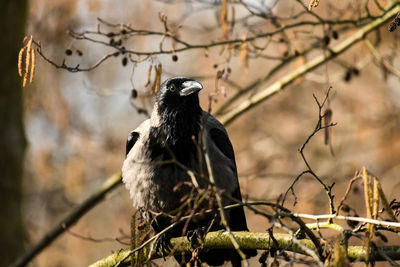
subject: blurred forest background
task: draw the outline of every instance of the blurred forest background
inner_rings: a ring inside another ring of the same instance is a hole
[[[294,58],[242,97],[237,103],[262,90],[292,70],[301,66],[352,35],[356,29],[373,20],[366,19],[353,23],[319,23],[290,28],[275,35],[252,42],[247,46],[189,50],[175,54],[154,55],[140,63],[124,62],[124,55],[112,57],[93,70],[74,73],[54,67],[37,55],[34,82],[28,85],[14,98],[5,94],[0,101],[21,101],[22,109],[14,113],[6,109],[11,117],[2,119],[2,130],[14,124],[18,117],[22,118],[27,142],[23,167],[21,236],[24,248],[30,248],[75,207],[98,189],[109,176],[119,171],[124,159],[126,137],[147,115],[138,113],[138,107],[151,111],[152,99],[147,97],[149,86],[145,87],[149,66],[162,64],[162,80],[171,76],[185,76],[197,78],[205,87],[201,94],[201,104],[205,110],[210,106],[208,95],[218,93],[211,106],[213,111],[238,91],[266,76],[273,67],[289,57]],[[338,123],[330,131],[329,145],[325,145],[323,131],[313,137],[305,152],[309,163],[327,185],[334,183],[335,203],[339,201],[355,172],[365,166],[380,179],[388,200],[400,197],[400,85],[399,30],[388,32],[389,21],[367,36],[370,42],[361,41],[334,59],[298,78],[284,90],[232,121],[227,128],[235,150],[243,199],[275,200],[288,189],[295,177],[306,168],[298,150],[314,129],[319,111],[312,94],[322,100],[330,85],[333,89],[327,104],[332,113],[332,122]],[[179,38],[193,44],[204,44],[229,39],[239,39],[275,30],[283,25],[304,21],[320,21],[305,11],[309,1],[188,1],[32,0],[14,2],[20,7],[6,9],[21,23],[26,22],[25,33],[41,43],[42,52],[54,62],[85,68],[92,65],[104,55],[115,50],[111,47],[83,40],[74,40],[67,32],[98,31],[99,18],[112,24],[125,23],[136,29],[164,31],[160,12],[168,16],[168,25],[178,33]],[[123,186],[119,187],[32,261],[31,266],[85,266],[125,246],[114,238],[129,244],[129,225],[133,210],[129,195]],[[312,11],[327,20],[356,20],[366,16],[365,6],[373,16],[381,15],[380,7],[387,8],[393,1],[351,0],[342,1],[322,0]],[[285,205],[296,213],[325,214],[329,212],[326,193],[316,181],[305,175],[296,185],[297,204],[293,206],[293,196]],[[7,30],[8,36],[14,36],[15,43],[1,53],[13,54],[10,60],[1,63],[2,75],[17,75],[17,54],[23,40],[23,27],[18,30]],[[140,36],[122,41],[125,48],[139,51],[159,51],[161,36]],[[357,183],[347,202],[361,216],[365,216],[361,183]],[[265,219],[246,211],[250,231],[264,232],[270,225]],[[2,153],[21,154],[3,140]],[[225,23],[221,18],[222,2],[228,5]],[[106,32],[119,30],[103,23],[100,28]],[[18,220],[11,221],[2,213],[2,220],[18,227]],[[9,165],[7,156],[2,156],[2,166]],[[132,100],[132,89],[140,96]],[[236,24],[231,23],[233,6]],[[171,43],[166,41],[165,50],[171,49]],[[389,242],[400,245],[395,237]],[[384,244],[382,240],[376,239],[377,244]],[[23,82],[18,80],[15,89]]]

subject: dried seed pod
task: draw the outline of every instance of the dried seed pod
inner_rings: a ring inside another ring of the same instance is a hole
[[[126,66],[128,62],[128,58],[126,57],[125,56],[122,60],[122,65],[125,66]]]
[[[123,35],[127,33],[126,29],[122,29],[121,31],[121,35],[122,33]]]
[[[348,69],[345,74],[344,79],[347,83],[348,82],[351,80],[352,74],[352,70],[350,69]]]
[[[133,88],[131,91],[131,98],[133,99],[137,98],[138,94],[137,90]]]
[[[80,50],[76,49],[76,51],[78,55],[78,56],[82,56],[83,54],[84,53]]]
[[[358,68],[356,67],[352,67],[352,69],[351,69],[353,74],[357,76],[358,76],[360,72]]]
[[[178,61],[178,57],[175,53],[173,56],[172,54],[172,59],[174,62]]]
[[[218,68],[218,64],[215,64],[214,63],[213,68]]]
[[[339,38],[339,35],[337,31],[332,31],[332,38],[336,40],[337,39]]]
[[[73,51],[70,49],[66,49],[65,52],[66,55],[68,56],[72,55]]]
[[[356,185],[353,189],[353,193],[355,194],[359,194],[360,192],[360,188],[357,186]]]
[[[332,111],[329,107],[325,112],[324,115],[324,126],[328,126],[331,123],[332,117],[333,112]],[[326,127],[324,130],[324,141],[325,145],[328,145],[330,143],[330,139],[331,135],[330,128]]]
[[[110,32],[105,35],[108,37],[113,37],[115,34],[112,32]]]
[[[343,204],[341,208],[342,211],[348,213],[350,211],[350,207],[348,205],[344,204]]]
[[[330,37],[327,35],[326,34],[323,38],[323,42],[325,46],[328,46],[330,42]]]

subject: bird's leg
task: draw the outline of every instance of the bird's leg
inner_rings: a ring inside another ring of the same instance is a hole
[[[165,261],[165,256],[167,256],[169,250],[170,244],[170,239],[175,236],[177,236],[174,231],[174,229],[171,230],[166,232],[160,235],[156,243],[155,247],[155,251],[157,252],[159,251],[161,255],[164,259]],[[168,226],[172,223],[171,222],[169,218],[161,215],[157,215],[159,216],[154,217],[151,223],[151,225],[155,232],[158,233],[162,231]]]

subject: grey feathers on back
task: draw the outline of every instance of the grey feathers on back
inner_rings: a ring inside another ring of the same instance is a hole
[[[122,170],[123,180],[133,200],[133,205],[137,208],[143,208],[146,210],[160,211],[167,212],[176,208],[179,204],[179,196],[175,196],[173,189],[177,184],[183,180],[190,180],[185,171],[178,167],[171,167],[169,163],[164,163],[165,159],[161,157],[152,159],[149,144],[150,132],[153,127],[150,119],[145,121],[136,129],[130,135],[127,142],[127,148],[132,145],[123,164]],[[202,117],[205,121],[204,129],[202,138],[205,145],[205,150],[209,156],[214,179],[218,188],[225,189],[226,193],[231,194],[239,187],[238,183],[233,149],[226,132],[223,126],[210,114],[204,112]],[[196,172],[202,172],[208,177],[206,165],[200,166],[198,158],[193,158],[186,167]],[[204,186],[208,185],[203,181],[199,180],[198,184]]]

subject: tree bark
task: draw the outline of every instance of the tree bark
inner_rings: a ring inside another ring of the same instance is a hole
[[[21,205],[22,203],[22,182],[24,157],[24,153],[26,145],[23,122],[23,93],[20,79],[17,70],[17,60],[19,49],[22,45],[22,42],[25,30],[27,13],[27,0],[15,0],[11,1],[1,1],[0,8],[0,14],[1,20],[0,27],[2,35],[0,39],[0,56],[1,60],[0,67],[0,166],[1,173],[0,178],[0,250],[2,255],[0,258],[0,266],[8,266],[19,255],[23,252],[23,239],[24,235]]]

